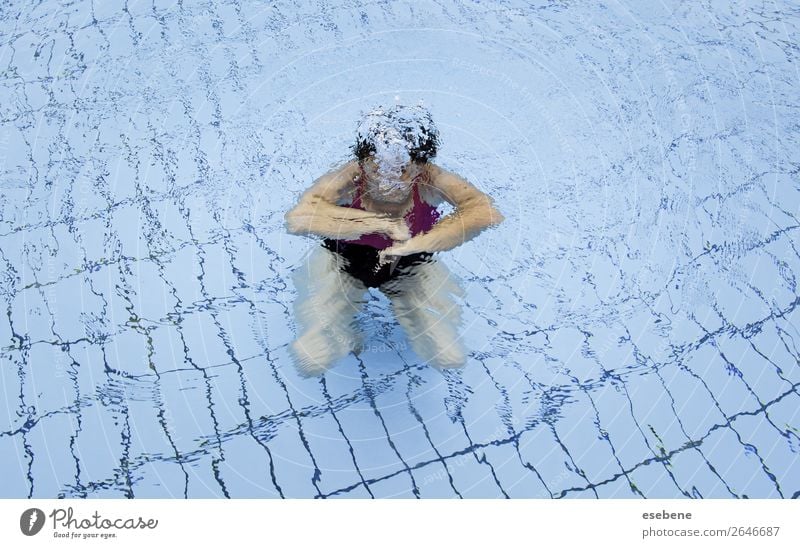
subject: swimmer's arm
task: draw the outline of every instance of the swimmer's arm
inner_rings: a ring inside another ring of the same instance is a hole
[[[285,215],[287,231],[292,234],[303,235],[315,235],[336,239],[355,239],[365,234],[374,233],[384,233],[396,240],[407,240],[410,236],[404,222],[392,219],[385,215],[365,211],[353,208],[339,206],[335,204],[350,188],[359,171],[358,163],[353,161],[340,168],[323,175],[302,195],[297,205]]]
[[[495,208],[492,199],[464,179],[430,163],[428,167],[431,184],[441,197],[455,207],[455,211],[435,224],[430,231],[416,236],[404,242],[396,244],[384,251],[383,256],[405,256],[413,253],[447,251],[471,239],[488,227],[500,224],[504,219],[503,215]]]

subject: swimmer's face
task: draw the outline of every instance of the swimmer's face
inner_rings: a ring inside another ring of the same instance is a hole
[[[372,156],[362,162],[368,190],[374,199],[392,202],[398,202],[406,200],[410,194],[413,182],[422,172],[422,166],[416,162],[409,162],[401,166],[399,172],[389,173],[383,172]]]

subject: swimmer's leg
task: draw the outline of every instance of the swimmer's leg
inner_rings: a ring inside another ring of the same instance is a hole
[[[401,275],[383,284],[381,289],[391,301],[397,320],[403,328],[415,352],[429,364],[439,368],[451,368],[464,366],[467,356],[460,339],[459,330],[462,319],[462,311],[456,297],[463,297],[463,290],[448,269],[440,262],[432,260],[405,268]]]
[[[322,374],[336,362],[352,351],[359,351],[363,346],[361,331],[356,322],[356,317],[365,302],[366,287],[359,281],[341,270],[341,257],[325,248],[316,248],[309,255],[304,265],[295,270],[292,275],[298,294],[294,307],[295,317],[299,327],[299,336],[290,346],[296,368],[302,374],[308,376]]]

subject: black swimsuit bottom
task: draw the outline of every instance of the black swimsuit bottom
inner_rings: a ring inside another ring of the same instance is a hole
[[[429,261],[433,254],[423,252],[400,257],[393,269],[389,263],[378,267],[380,250],[367,245],[348,243],[340,240],[324,239],[323,246],[327,249],[340,255],[345,259],[342,266],[342,270],[359,280],[367,287],[377,288],[386,282],[407,273],[408,267]]]

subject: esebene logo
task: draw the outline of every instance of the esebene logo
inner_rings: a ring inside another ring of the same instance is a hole
[[[103,517],[96,511],[88,517],[76,516],[72,507],[53,509],[47,517],[52,521],[52,536],[56,538],[99,538],[108,539],[117,537],[116,530],[155,529],[158,525],[158,519],[146,519],[140,516],[109,518]],[[34,536],[42,530],[47,521],[44,511],[38,508],[30,508],[21,513],[20,520],[20,531],[27,536]]]

